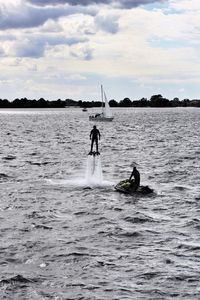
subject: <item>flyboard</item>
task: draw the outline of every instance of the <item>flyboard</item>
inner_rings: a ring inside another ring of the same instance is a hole
[[[99,155],[101,154],[97,151],[98,152],[92,151],[91,151],[87,154],[89,155],[96,156],[94,155]]]

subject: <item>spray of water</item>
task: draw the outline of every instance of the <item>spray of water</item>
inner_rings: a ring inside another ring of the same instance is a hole
[[[70,180],[48,180],[49,183],[54,184],[58,184],[65,185],[73,187],[84,187],[82,188],[89,187],[91,188],[96,187],[106,187],[111,186],[115,183],[108,181],[103,180],[103,175],[101,163],[101,156],[96,156],[90,155],[87,157],[85,174],[84,178],[78,178]]]
[[[101,163],[101,158],[98,156],[88,156],[87,160],[87,164],[86,169],[85,179],[88,184],[88,185],[93,184],[102,184],[103,180],[103,177]]]

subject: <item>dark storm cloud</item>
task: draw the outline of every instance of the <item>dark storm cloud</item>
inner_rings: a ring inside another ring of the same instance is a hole
[[[117,4],[123,8],[132,8],[137,7],[141,5],[145,5],[155,3],[157,3],[155,2],[160,3],[166,2],[169,0],[118,0],[114,1],[111,1]]]
[[[23,10],[9,11],[4,11],[4,8],[0,9],[0,29],[5,30],[5,29],[16,28],[25,28],[36,27],[42,25],[46,20],[50,18],[55,19],[63,15],[63,11],[61,9],[57,8],[52,8],[44,9],[33,7],[27,7]]]
[[[64,45],[71,46],[88,42],[88,39],[84,37],[69,37],[67,38],[63,35],[56,35],[52,36],[52,34],[38,35],[33,35],[27,36],[29,35],[23,34],[20,39],[18,39],[14,36],[9,36],[7,40],[5,37],[0,35],[0,41],[4,42],[5,41],[11,42],[12,43],[10,48],[13,50],[8,50],[8,52],[4,51],[0,46],[0,56],[26,57],[33,58],[38,58],[43,57],[46,49],[50,47],[53,47],[59,45]]]
[[[43,43],[38,41],[25,41],[27,42],[17,43],[13,48],[15,49],[13,49],[15,53],[14,52],[13,56],[20,57],[38,58],[43,56],[45,48]]]
[[[160,2],[160,3],[169,1],[167,0],[45,0],[47,1],[41,0],[28,0],[30,3],[41,6],[53,5],[64,4],[68,4],[74,6],[78,6],[76,5],[83,6],[87,6],[95,4],[98,4],[117,5],[123,8],[131,8],[136,7],[140,5],[150,4],[156,2]]]
[[[70,38],[66,39],[61,37],[58,37],[54,39],[48,38],[44,39],[44,38],[34,40],[30,40],[30,42],[25,45],[22,44],[17,50],[16,56],[21,57],[31,57],[38,58],[44,56],[44,54],[46,47],[51,46],[62,45],[66,45],[71,46],[76,44],[85,42],[87,40],[75,38]]]
[[[10,9],[5,6],[0,6],[0,30],[12,29],[17,28],[26,28],[37,27],[43,25],[47,20],[52,19],[54,20],[59,18],[59,17],[71,15],[77,13],[86,13],[90,15],[96,15],[95,11],[92,9],[70,7],[68,6],[58,6],[54,7],[50,6],[44,7],[33,6],[22,3],[21,5],[16,6],[16,9]]]
[[[67,4],[74,6],[80,5],[81,6],[86,6],[94,4],[109,4],[113,1],[105,0],[46,0],[44,3],[44,0],[26,0],[29,2],[35,5],[43,6],[52,5]]]
[[[26,28],[37,27],[43,25],[47,20],[51,19],[55,20],[61,17],[79,13],[95,16],[97,12],[94,7],[92,9],[90,5],[95,4],[97,5],[104,4],[117,6],[123,8],[131,8],[136,7],[143,4],[148,4],[156,2],[164,2],[169,0],[44,0],[24,0],[16,4],[15,9],[11,8],[6,4],[2,6],[0,2],[0,30],[12,29],[17,28]],[[114,28],[109,31],[115,31]]]

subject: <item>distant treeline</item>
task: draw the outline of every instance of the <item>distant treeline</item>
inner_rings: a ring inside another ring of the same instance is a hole
[[[85,101],[81,100],[77,101],[70,99],[62,100],[60,99],[52,101],[46,100],[42,98],[38,100],[32,100],[25,98],[17,99],[11,102],[6,99],[0,99],[0,108],[62,108],[70,106],[75,106],[83,108],[101,107],[101,101]],[[129,98],[125,98],[118,102],[114,99],[109,101],[110,107],[192,107],[200,107],[200,100],[196,99],[192,100],[187,99],[181,100],[178,98],[174,98],[173,100],[169,100],[163,97],[163,96],[159,94],[157,95],[153,95],[149,100],[145,98],[138,100],[130,100]]]

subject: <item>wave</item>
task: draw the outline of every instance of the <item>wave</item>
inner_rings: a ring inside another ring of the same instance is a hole
[[[30,283],[39,281],[36,279],[29,279],[21,275],[17,275],[9,278],[4,279],[3,278],[0,282],[1,285],[10,284],[19,284]]]

